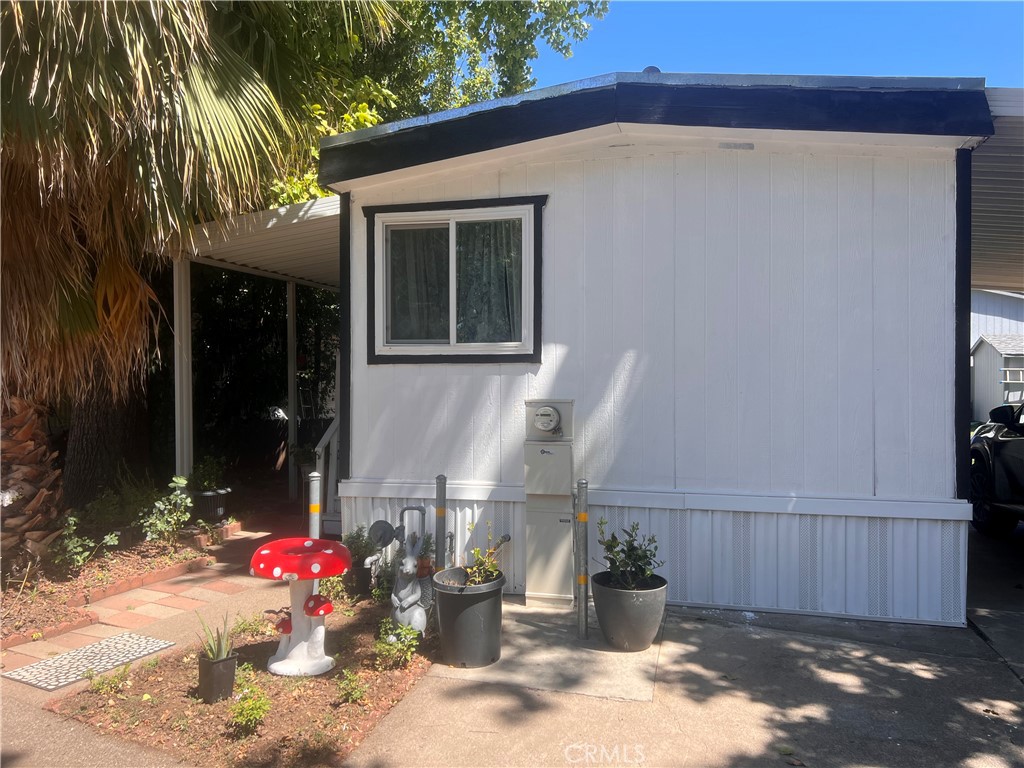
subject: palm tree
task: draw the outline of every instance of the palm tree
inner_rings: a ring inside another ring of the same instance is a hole
[[[5,418],[28,424],[28,417],[13,412],[72,403],[73,413],[65,480],[68,503],[83,502],[97,477],[73,484],[75,441],[102,446],[103,408],[126,397],[141,384],[160,309],[146,279],[156,264],[184,254],[192,225],[253,209],[290,147],[308,99],[341,102],[344,74],[338,54],[357,34],[385,36],[398,17],[391,5],[380,0],[307,3],[211,3],[200,0],[91,2],[5,2],[0,12],[2,128],[0,196],[2,338],[0,395]],[[4,457],[4,487],[19,459]]]

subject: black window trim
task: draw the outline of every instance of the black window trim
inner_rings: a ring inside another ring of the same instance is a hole
[[[367,228],[367,365],[434,364],[541,363],[542,315],[542,272],[543,210],[547,202],[547,195],[497,198],[369,206],[363,207]],[[375,227],[377,215],[388,213],[405,213],[431,211],[443,212],[452,210],[508,207],[533,205],[533,351],[528,353],[497,353],[493,352],[444,354],[377,354],[376,349],[376,248]]]

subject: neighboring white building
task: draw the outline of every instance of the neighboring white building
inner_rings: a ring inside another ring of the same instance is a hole
[[[972,348],[982,335],[1009,335],[1024,336],[1024,293],[992,290],[971,290],[971,344]],[[1024,281],[1024,253],[1021,257],[1021,280]]]
[[[990,410],[1002,404],[1018,404],[1024,401],[1024,334],[987,334],[980,337],[972,348],[972,382],[973,404],[972,413],[974,421],[987,421]]]

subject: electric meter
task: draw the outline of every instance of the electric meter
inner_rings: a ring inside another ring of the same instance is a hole
[[[550,406],[542,406],[536,410],[534,417],[534,424],[535,428],[543,432],[553,432],[558,428],[560,421],[560,416],[558,410]]]

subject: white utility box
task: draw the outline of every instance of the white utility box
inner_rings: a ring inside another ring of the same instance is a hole
[[[564,496],[572,494],[572,445],[568,443],[545,442],[532,440],[525,443],[525,491],[527,495],[535,494]]]
[[[573,400],[537,400],[526,402],[526,437],[524,445],[526,508],[526,590],[527,604],[571,605],[573,597],[573,508],[572,503],[573,481]]]

